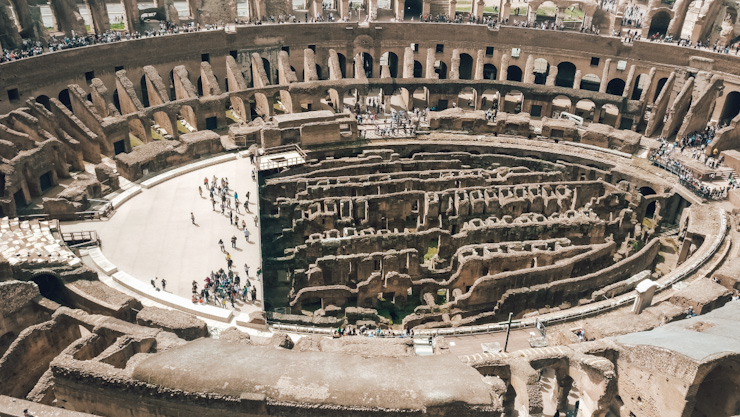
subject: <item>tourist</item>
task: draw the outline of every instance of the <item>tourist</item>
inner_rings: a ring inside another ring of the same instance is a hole
[[[163,279],[161,280],[162,290],[165,291],[166,289],[166,283],[167,283],[165,279]]]
[[[153,286],[153,288],[157,289],[156,283],[156,279],[157,278],[153,279],[150,281],[152,286]]]
[[[255,215],[254,218],[255,227],[259,227],[259,220],[258,216]]]
[[[246,228],[245,227],[244,232],[245,240],[248,242],[250,242],[249,237],[250,237],[250,233],[248,229]]]
[[[231,239],[232,247],[232,248],[236,248],[237,237],[234,234]]]
[[[218,244],[222,252],[225,252],[224,243],[222,239],[219,239]]]
[[[196,224],[193,212],[190,213],[191,217],[191,221],[194,226]]]
[[[248,278],[249,276],[249,267],[245,262],[244,267],[245,273]]]

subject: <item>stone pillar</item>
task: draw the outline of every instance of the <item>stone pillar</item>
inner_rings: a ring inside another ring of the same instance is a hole
[[[448,9],[448,16],[453,19],[456,13],[457,0],[449,0]]]
[[[403,21],[405,17],[405,0],[396,0],[395,3],[395,17],[397,21]]]
[[[424,15],[428,15],[430,14],[431,6],[431,0],[423,0],[422,5],[422,16]]]
[[[367,79],[364,68],[364,64],[363,55],[359,53],[354,57],[354,77],[355,79],[367,81]]]
[[[130,32],[139,30],[140,26],[140,18],[138,4],[138,0],[122,0],[121,2],[124,14],[124,20],[125,28]],[[174,24],[176,19],[179,24],[179,16],[175,10],[174,15],[169,18]],[[172,15],[171,11],[166,11],[167,14]],[[174,3],[169,3],[172,7],[174,9]]]
[[[631,96],[633,85],[635,81],[635,77],[636,67],[635,65],[631,65],[630,68],[625,85],[625,88],[621,97],[629,99]]]
[[[437,79],[439,75],[434,71],[434,65],[436,60],[435,57],[435,48],[427,48],[426,69],[426,78],[431,79]]]
[[[65,33],[66,36],[71,36],[73,31],[77,35],[86,35],[87,33],[84,21],[74,0],[51,0],[50,2],[51,8],[57,23],[57,29]]]
[[[11,9],[1,2],[0,3],[0,45],[5,48],[9,48],[13,49],[21,46],[22,42],[21,36],[12,16]]]
[[[304,51],[304,59],[303,82],[315,81],[319,79],[316,71],[315,55],[313,49],[306,48]],[[332,72],[330,67],[329,71]],[[341,79],[341,72],[340,77]]]
[[[410,47],[406,47],[404,50],[403,65],[402,78],[414,78],[414,55],[413,51]]]
[[[649,72],[648,76],[648,80],[647,84],[643,90],[639,99],[643,104],[643,105],[648,103],[653,101],[649,99],[651,96],[649,92],[652,86],[653,80],[654,82],[656,72],[656,68],[652,67]]]
[[[96,34],[100,34],[104,33],[110,29],[110,22],[105,1],[106,0],[86,0],[85,2],[87,6],[89,15],[91,20],[91,29]]]
[[[529,10],[528,15],[528,23],[532,24],[535,23],[536,19],[537,8],[532,10]],[[532,9],[531,7],[530,9]]]
[[[485,5],[485,4],[484,0],[473,0],[473,14],[476,18],[477,19],[481,19],[483,16]]]
[[[510,13],[511,4],[509,0],[502,0],[502,7],[500,7],[499,12],[500,20],[505,20],[509,19]]]
[[[651,305],[654,294],[658,286],[656,282],[649,279],[645,279],[639,283],[636,287],[637,296],[634,303],[632,308],[632,312],[636,314],[640,314],[643,310]]]
[[[485,51],[483,50],[478,50],[476,59],[474,75],[473,79],[476,80],[482,80],[483,78],[483,72]]]
[[[550,67],[548,76],[546,80],[546,86],[555,86],[555,83],[558,72],[558,68],[557,66],[553,66],[551,65]]]
[[[533,55],[529,55],[526,62],[525,66],[525,70],[523,80],[524,83],[528,83],[530,84],[534,83],[534,60],[535,60]]]
[[[556,10],[555,21],[555,25],[559,27],[563,22],[564,18],[565,11],[566,9],[565,8],[557,7]]]
[[[337,2],[338,13],[340,18],[347,17],[349,12],[349,0],[336,0]]]
[[[459,80],[460,55],[459,49],[454,49],[452,53],[451,63],[449,73],[448,79],[453,80]]]
[[[592,122],[595,123],[599,123],[602,110],[602,107],[604,107],[600,104],[595,104],[593,118]]]
[[[674,16],[670,22],[667,30],[666,35],[672,35],[674,40],[679,38],[684,22],[691,0],[677,0],[673,7],[674,12]],[[649,28],[649,23],[647,25]]]
[[[609,78],[611,59],[606,59],[604,64],[604,68],[602,73],[601,82],[599,89],[600,94],[601,93],[605,93],[606,91],[607,86]]]
[[[501,65],[499,72],[499,81],[506,81],[508,73],[508,69],[509,63],[510,58],[508,54],[502,54]],[[503,109],[503,106],[499,108]]]
[[[653,136],[658,127],[662,126],[665,117],[676,76],[676,72],[672,72],[654,103],[651,114],[651,117],[646,128],[645,135],[648,136]]]
[[[580,70],[576,70],[574,78],[574,82],[573,89],[580,89],[580,85],[582,77],[582,74]],[[602,83],[603,85],[603,80]]]
[[[329,80],[340,80],[343,78],[342,71],[337,53],[334,49],[330,49],[329,52],[328,67],[329,65]]]

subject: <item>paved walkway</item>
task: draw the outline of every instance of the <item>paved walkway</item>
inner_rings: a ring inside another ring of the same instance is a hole
[[[234,271],[238,272],[244,284],[244,263],[248,265],[252,284],[257,286],[257,304],[238,302],[236,309],[244,313],[262,309],[262,288],[254,274],[261,263],[260,234],[253,218],[258,214],[257,183],[251,180],[252,165],[248,158],[238,159],[185,174],[148,189],[122,205],[108,221],[84,222],[68,222],[62,224],[62,231],[92,230],[97,231],[102,243],[101,249],[106,257],[121,270],[147,283],[153,278],[166,279],[168,292],[190,299],[192,281],[196,280],[202,290],[205,277],[213,270],[226,269],[225,255],[220,249],[217,242],[222,239],[234,262]],[[243,231],[230,224],[227,208],[223,216],[217,206],[218,212],[212,210],[209,194],[204,189],[202,198],[198,193],[198,186],[202,186],[204,177],[211,181],[214,175],[219,178],[227,176],[231,190],[236,190],[242,203],[249,191],[252,214],[246,214],[243,207],[233,214],[245,221],[250,234],[250,242],[245,241]],[[231,248],[231,236],[237,236],[237,248]],[[191,224],[190,212],[195,216],[195,225]]]

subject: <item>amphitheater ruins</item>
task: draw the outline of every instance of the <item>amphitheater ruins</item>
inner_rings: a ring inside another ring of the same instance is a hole
[[[0,0],[0,416],[378,416],[382,415],[596,417],[728,417],[740,415],[740,75],[738,2],[734,0],[321,0],[174,0],[140,1]]]

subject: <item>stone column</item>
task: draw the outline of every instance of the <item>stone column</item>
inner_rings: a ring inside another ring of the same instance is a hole
[[[530,84],[534,83],[534,57],[533,55],[529,55],[526,62],[525,66],[525,70],[523,79],[524,83],[530,83]]]
[[[551,65],[549,70],[549,74],[546,80],[546,86],[555,86],[555,83],[558,72],[558,68],[557,66],[553,66]]]
[[[435,48],[427,48],[426,69],[426,77],[424,78],[434,79],[438,78],[438,74],[434,70],[434,65],[436,60],[435,57]]]
[[[602,73],[601,82],[599,89],[600,94],[601,93],[605,93],[606,91],[607,86],[609,78],[611,59],[606,59],[604,64],[604,68]]]
[[[593,123],[599,123],[600,118],[602,109],[602,105],[598,104],[595,104],[593,116]]]
[[[639,99],[643,104],[643,106],[649,102],[652,103],[652,101],[650,98],[649,92],[655,79],[656,69],[655,67],[652,67],[649,72],[648,76],[648,80],[647,84],[643,90]]]
[[[621,97],[629,99],[631,97],[631,93],[633,85],[635,81],[635,77],[636,67],[635,65],[631,65],[628,74],[627,79],[625,84],[625,88]]]
[[[448,15],[450,18],[454,18],[456,11],[457,0],[449,0],[448,9]]]
[[[460,55],[459,49],[454,49],[452,53],[451,62],[448,79],[453,80],[459,80]]]
[[[504,20],[509,19],[510,15],[510,12],[511,4],[509,0],[502,0],[502,5],[499,9],[499,16],[500,16],[499,20]]]
[[[403,21],[405,17],[405,0],[396,0],[395,5],[396,6],[395,11],[395,17],[397,21]]]
[[[304,56],[304,60],[303,81],[305,82],[318,80],[318,76],[316,72],[316,68],[315,55],[313,49],[305,48],[303,56]],[[330,67],[329,71],[332,72]]]
[[[403,65],[402,78],[414,78],[414,55],[413,51],[410,47],[406,47],[404,50]]]
[[[124,20],[125,28],[129,31],[138,31],[140,26],[140,17],[138,5],[138,0],[122,0],[121,2],[124,14]],[[170,21],[174,22],[175,18],[179,23],[179,17],[175,10],[174,16],[170,17]],[[173,9],[174,9],[174,4],[170,3]],[[172,15],[171,11],[169,14]]]
[[[580,85],[582,77],[582,73],[580,70],[576,70],[576,72],[574,78],[574,82],[573,89],[580,89]]]
[[[349,10],[349,0],[336,0],[337,2],[338,13],[340,18],[342,18],[348,16]]]
[[[354,58],[354,77],[355,79],[367,81],[367,79],[364,68],[364,63],[363,56],[358,53]]]
[[[485,5],[485,4],[484,0],[473,0],[473,13],[476,18],[477,19],[481,19],[483,16]]]
[[[485,51],[483,50],[478,50],[477,53],[475,68],[473,80],[482,80],[483,78],[483,72]]]
[[[22,44],[22,40],[21,36],[12,16],[10,8],[0,2],[0,46],[7,48],[17,48]]]
[[[532,10],[529,10],[528,15],[528,23],[532,24],[535,23],[536,19],[537,8]]]
[[[509,62],[510,58],[508,54],[502,54],[501,65],[499,72],[499,81],[506,81],[507,79]],[[503,109],[503,107],[500,108]]]
[[[85,2],[87,6],[89,15],[91,20],[91,28],[94,33],[99,34],[105,33],[106,31],[110,30],[110,22],[105,1],[106,0],[86,0]]]
[[[555,21],[555,25],[559,27],[563,22],[564,18],[565,11],[566,9],[565,8],[557,7],[556,10]]]
[[[677,0],[673,7],[674,12],[674,16],[670,22],[667,30],[666,35],[673,35],[674,40],[679,38],[684,22],[691,0]],[[649,27],[649,23],[647,26]]]
[[[74,0],[51,0],[50,2],[53,13],[57,23],[58,30],[64,32],[66,36],[71,36],[73,31],[77,35],[86,35],[87,33],[84,21]]]

